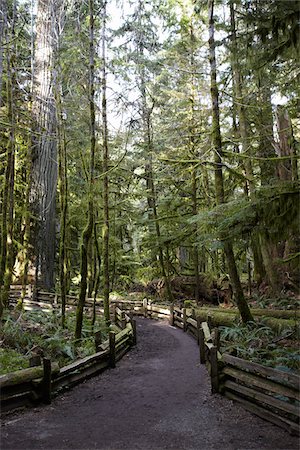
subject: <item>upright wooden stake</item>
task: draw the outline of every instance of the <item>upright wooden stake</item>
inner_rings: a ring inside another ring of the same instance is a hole
[[[205,364],[206,360],[205,349],[205,339],[203,330],[201,326],[198,329],[199,348],[200,356],[200,362],[201,364]]]
[[[216,346],[212,346],[210,350],[210,354],[211,374],[211,390],[213,394],[219,392],[219,386],[218,367],[218,361],[217,354],[218,350]]]
[[[144,299],[143,300],[143,307],[144,317],[147,317],[148,312],[147,309],[148,304],[148,300],[146,298]]]
[[[169,324],[172,326],[174,326],[174,304],[172,304],[174,303],[170,304],[170,309]]]
[[[126,322],[125,313],[123,310],[121,313],[121,328],[124,329],[126,328]]]
[[[132,344],[134,347],[137,343],[137,334],[136,321],[132,319],[131,321],[132,329],[133,329]]]
[[[51,403],[51,363],[50,359],[46,358],[43,358],[43,369],[44,371],[42,385],[42,398],[44,403],[49,404]]]
[[[111,331],[109,333],[109,339],[110,357],[110,366],[111,368],[115,368],[116,364],[116,357],[115,340],[115,332]]]
[[[102,344],[102,333],[101,331],[97,331],[94,335],[95,341],[95,351],[98,352],[101,344]]]
[[[207,324],[209,328],[210,331],[212,328],[212,318],[210,314],[208,312],[207,317]]]
[[[183,308],[182,312],[183,314],[183,331],[186,332],[187,330],[187,312],[186,308]]]
[[[213,333],[213,345],[217,347],[217,350],[219,350],[220,346],[220,332],[218,328],[214,328]]]

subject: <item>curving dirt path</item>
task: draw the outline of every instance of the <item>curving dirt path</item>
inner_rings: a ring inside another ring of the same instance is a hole
[[[129,449],[150,450],[172,449],[181,450],[200,450],[298,449],[298,439],[245,411],[237,405],[218,395],[212,396],[210,392],[210,385],[205,367],[199,366],[198,347],[191,337],[163,322],[138,319],[138,345],[127,354],[115,369],[106,372],[74,388],[62,396],[57,397],[50,406],[42,406],[3,418],[1,441],[1,450],[67,449],[80,450],[100,449],[109,450]]]

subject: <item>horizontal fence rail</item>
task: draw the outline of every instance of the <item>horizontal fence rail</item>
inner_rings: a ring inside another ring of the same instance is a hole
[[[218,328],[213,328],[209,311],[204,322],[193,310],[172,305],[167,306],[154,304],[145,299],[141,301],[130,301],[110,300],[113,321],[121,331],[116,334],[111,331],[108,341],[101,343],[101,335],[95,335],[96,354],[73,363],[59,370],[54,365],[51,371],[51,391],[55,393],[103,370],[108,367],[114,367],[115,363],[136,343],[136,324],[133,319],[133,315],[141,315],[148,318],[168,320],[170,325],[178,327],[196,339],[199,346],[200,364],[206,364],[210,377],[212,393],[220,393],[230,399],[238,402],[251,412],[287,430],[292,433],[299,434],[299,408],[300,404],[299,391],[300,377],[295,374],[288,373],[267,367],[227,354],[221,354],[219,350],[220,344],[220,334]],[[3,407],[11,402],[16,404],[39,398],[47,399],[46,379],[45,370],[40,367],[35,379],[28,380],[29,372],[24,372],[24,379],[21,384],[16,383],[9,387],[3,384]],[[32,289],[28,289],[28,294],[24,301],[25,307],[58,307],[60,298],[57,294],[38,291],[33,294]],[[71,307],[75,305],[76,296],[67,296],[67,304]],[[15,302],[20,296],[20,289],[15,288],[14,293],[11,297]],[[94,299],[87,299],[86,308],[93,307]],[[103,306],[102,300],[97,300],[96,305],[100,310]],[[2,386],[2,377],[0,377],[0,389]],[[1,405],[2,403],[2,388],[1,390]]]
[[[75,361],[66,366],[60,368],[56,362],[52,362],[46,358],[41,361],[33,361],[39,365],[0,376],[0,389],[1,411],[3,413],[22,407],[29,406],[38,402],[51,403],[51,398],[59,393],[63,390],[71,387],[89,378],[98,374],[106,369],[115,367],[116,363],[129,351],[132,346],[136,344],[136,325],[134,320],[125,313],[122,312],[122,318],[124,321],[118,332],[112,331],[109,332],[109,339],[102,343],[101,337],[101,333],[95,333],[95,341],[96,353],[92,355]]]

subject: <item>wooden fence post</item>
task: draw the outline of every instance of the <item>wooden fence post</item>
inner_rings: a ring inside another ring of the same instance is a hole
[[[213,345],[217,347],[217,350],[219,350],[220,346],[220,332],[218,328],[214,328],[213,333]]]
[[[211,390],[213,394],[219,392],[219,385],[218,366],[218,358],[217,356],[218,350],[216,346],[212,346],[210,350],[210,354],[211,374]]]
[[[170,304],[170,309],[169,324],[172,326],[174,326],[174,304],[172,304],[174,303]]]
[[[212,328],[212,318],[210,314],[208,312],[207,315],[207,323],[210,331]]]
[[[115,339],[115,332],[111,331],[109,333],[109,340],[110,358],[110,366],[111,368],[115,368],[116,366],[116,358]]]
[[[148,303],[148,301],[145,297],[143,300],[143,307],[144,317],[147,317],[148,313],[147,309]]]
[[[101,331],[97,331],[94,335],[95,343],[95,351],[98,352],[99,350],[99,348],[102,343],[102,333]]]
[[[43,358],[43,371],[44,369],[42,384],[42,399],[44,403],[49,404],[51,403],[51,360],[47,358]]]
[[[201,364],[205,364],[206,360],[205,349],[205,339],[204,332],[201,326],[198,325],[198,336],[199,344],[200,362]]]
[[[136,320],[133,320],[132,318],[131,322],[133,334],[132,339],[132,344],[133,346],[137,344],[137,333],[136,324]]]
[[[114,303],[111,307],[112,315],[113,323],[116,323],[117,319],[116,310],[116,306]]]
[[[125,311],[122,311],[121,314],[121,329],[125,329],[126,327],[126,322]]]
[[[187,330],[187,312],[186,308],[184,308],[182,309],[183,325],[183,331],[186,332]]]

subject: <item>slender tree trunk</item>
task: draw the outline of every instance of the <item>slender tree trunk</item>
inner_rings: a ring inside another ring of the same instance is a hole
[[[66,301],[68,278],[68,264],[67,241],[67,229],[68,207],[68,190],[67,167],[67,151],[64,121],[62,108],[61,87],[61,76],[60,63],[58,58],[57,65],[58,78],[56,84],[56,108],[57,116],[56,120],[57,126],[57,140],[59,164],[58,175],[59,194],[60,204],[60,230],[59,253],[59,276],[61,300],[61,324],[64,329],[65,323]]]
[[[217,83],[214,30],[214,0],[208,0],[209,22],[209,56],[211,76],[211,89],[212,111],[212,141],[214,149],[215,175],[215,182],[216,198],[217,204],[225,203],[223,174],[222,169],[222,145],[220,129],[219,110],[219,96]],[[223,239],[224,251],[226,256],[227,264],[236,302],[240,312],[243,322],[247,322],[253,320],[249,307],[245,299],[238,272],[233,251],[232,243],[227,239]]]
[[[0,107],[2,107],[3,103],[2,98],[3,76],[3,59],[4,53],[3,48],[4,50],[5,34],[5,25],[7,22],[7,0],[0,0]]]
[[[245,106],[245,101],[243,93],[243,82],[241,73],[239,68],[237,39],[236,34],[236,24],[235,17],[234,0],[230,0],[230,7],[231,31],[231,41],[232,45],[231,54],[231,61],[233,76],[233,82],[235,97],[234,104],[237,110],[239,119],[239,132],[241,140],[243,154],[249,154],[250,148],[247,122]],[[265,274],[265,270],[258,237],[254,234],[251,239],[251,246],[254,263],[254,272],[257,282],[260,284],[264,278]],[[245,170],[247,178],[247,184],[245,187],[245,194],[251,197],[255,196],[255,186],[253,180],[253,173],[251,160],[247,160],[245,164]]]
[[[157,201],[155,185],[154,181],[153,162],[152,154],[153,150],[153,146],[151,120],[151,115],[152,109],[148,107],[147,103],[146,80],[144,61],[145,39],[142,32],[142,25],[141,14],[143,6],[143,2],[139,0],[138,7],[138,23],[136,43],[139,59],[139,65],[138,69],[139,79],[139,87],[141,95],[141,117],[143,125],[143,143],[146,151],[145,172],[145,176],[147,192],[147,201],[149,212],[149,224],[148,226],[150,234],[153,230],[156,234],[157,248],[157,255],[153,252],[154,257],[158,256],[161,275],[164,281],[168,298],[170,302],[174,302],[169,276],[166,270],[163,248],[161,242],[161,233],[159,219],[157,211]],[[152,223],[154,223],[154,231],[152,228]]]
[[[236,36],[235,13],[234,8],[234,0],[230,0],[230,5],[231,27],[231,40],[232,46],[231,57],[234,81],[235,98],[235,102],[238,113],[239,121],[239,133],[241,138],[242,150],[243,154],[249,155],[251,149],[249,143],[249,138],[247,128],[247,123],[245,107],[245,101],[242,89],[242,76],[239,68],[238,57],[237,41]],[[250,192],[250,194],[254,192],[255,188],[253,180],[253,173],[251,160],[247,159],[245,163],[245,169],[247,180],[247,186],[246,190]]]
[[[106,87],[106,13],[107,0],[103,1],[103,9],[102,40],[102,111],[103,133],[103,234],[103,286],[104,308],[104,315],[107,325],[110,325],[109,298],[110,289],[109,268],[109,185],[108,174],[109,160],[108,137],[107,110]]]
[[[8,119],[10,126],[8,134],[6,167],[5,172],[5,181],[3,195],[2,222],[2,238],[1,253],[0,276],[0,318],[4,307],[8,307],[9,293],[14,263],[14,247],[13,243],[14,237],[14,192],[15,170],[15,148],[16,144],[15,133],[16,124],[15,107],[15,93],[16,87],[15,64],[15,32],[16,10],[16,3],[14,0],[11,23],[11,32],[10,37],[12,44],[12,48],[7,49],[7,80],[6,84],[7,88],[7,97]]]
[[[92,325],[94,326],[96,319],[96,301],[100,283],[101,267],[101,255],[99,246],[98,241],[97,230],[97,226],[95,222],[94,224],[94,241],[96,257],[98,267],[96,272],[94,288],[93,310],[92,317]]]
[[[192,17],[191,19],[190,24],[190,60],[191,82],[191,87],[189,95],[190,103],[189,139],[189,145],[191,153],[195,159],[197,156],[196,146],[195,142],[196,128],[195,107],[196,87],[195,71],[196,73],[195,60],[195,37]],[[200,299],[200,286],[199,263],[199,255],[198,244],[194,242],[192,253],[192,257],[194,269],[195,283],[195,299],[198,305]],[[192,211],[195,216],[198,212],[198,198],[197,200],[198,190],[196,172],[195,167],[192,170]],[[198,231],[198,226],[195,224],[193,236],[195,241],[197,241]]]
[[[193,259],[195,278],[195,299],[197,303],[198,304],[200,300],[200,285],[201,283],[199,271],[199,253],[197,244],[194,244],[193,251]],[[197,189],[197,183],[195,170],[193,170],[192,175],[192,193],[193,209],[193,213],[195,216],[198,212]],[[195,238],[196,238],[198,234],[197,225],[195,227]]]
[[[31,0],[31,7],[30,11],[31,15],[31,75],[30,90],[28,106],[28,111],[30,123],[30,131],[28,138],[26,157],[26,185],[25,202],[24,225],[24,234],[22,254],[23,269],[22,276],[22,289],[21,293],[20,306],[23,307],[23,303],[26,295],[26,291],[28,280],[28,273],[30,261],[30,237],[31,232],[30,228],[31,218],[31,200],[32,180],[33,162],[32,153],[33,139],[32,132],[34,128],[33,105],[34,74],[34,4],[34,0]]]
[[[88,249],[90,240],[93,232],[94,216],[93,191],[94,177],[95,154],[96,138],[95,105],[95,89],[94,85],[95,81],[95,54],[94,31],[94,0],[89,0],[89,95],[90,117],[90,158],[89,179],[88,194],[89,198],[88,203],[88,218],[87,223],[82,235],[81,250],[81,269],[80,267],[81,278],[79,298],[76,311],[76,319],[75,338],[77,341],[81,339],[83,318],[83,311],[86,298],[87,286],[88,258]]]

